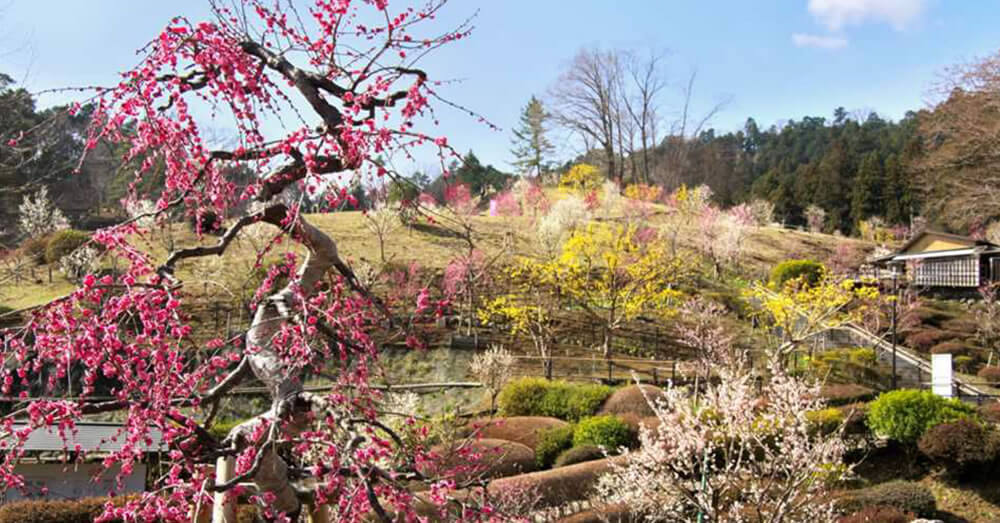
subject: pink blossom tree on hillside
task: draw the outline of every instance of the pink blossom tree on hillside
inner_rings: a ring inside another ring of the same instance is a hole
[[[468,35],[469,25],[443,31],[430,28],[446,0],[431,0],[415,8],[391,8],[386,0],[314,0],[305,10],[286,0],[211,2],[214,19],[198,22],[179,16],[139,52],[139,63],[113,87],[96,90],[87,147],[102,141],[127,144],[124,161],[137,166],[136,181],[162,168],[166,185],[159,195],[130,194],[131,201],[147,196],[156,201],[154,215],[170,212],[206,217],[209,210],[228,226],[212,244],[179,248],[160,261],[140,248],[149,230],[139,216],[95,234],[93,240],[129,265],[121,275],[85,276],[79,289],[34,311],[24,327],[2,333],[3,358],[12,363],[0,370],[3,394],[22,398],[0,420],[4,449],[0,462],[0,485],[18,489],[24,481],[14,470],[31,430],[51,426],[65,436],[71,450],[75,423],[87,415],[115,412],[124,423],[120,448],[104,461],[127,473],[156,435],[162,433],[164,471],[149,492],[119,508],[108,506],[107,515],[133,521],[190,521],[193,508],[210,506],[215,492],[236,496],[248,482],[267,520],[293,521],[306,503],[326,504],[337,521],[416,519],[418,504],[458,520],[486,519],[488,510],[474,488],[455,498],[449,492],[466,485],[421,474],[419,465],[434,458],[422,444],[410,445],[376,419],[379,395],[372,385],[377,354],[372,331],[391,325],[381,301],[361,285],[332,239],[300,213],[301,200],[281,203],[287,189],[318,193],[334,208],[351,197],[330,182],[337,173],[375,177],[388,174],[379,156],[429,145],[443,158],[453,154],[444,138],[432,138],[417,130],[422,118],[432,119],[436,85],[417,63],[422,56]],[[273,226],[276,236],[300,245],[270,268],[252,303],[253,319],[247,330],[232,338],[196,343],[180,268],[199,257],[223,255],[245,227],[256,222]],[[265,385],[273,402],[268,410],[237,426],[221,441],[209,432],[222,397],[253,375]],[[230,120],[238,137],[233,148],[213,149],[202,114]],[[302,380],[306,374],[327,376],[336,382],[330,393],[305,393]],[[226,456],[235,462],[235,476],[217,483],[209,465]],[[258,173],[250,182],[233,177],[237,167]],[[427,485],[419,496],[407,487],[415,481]],[[242,213],[249,199],[258,204]]]

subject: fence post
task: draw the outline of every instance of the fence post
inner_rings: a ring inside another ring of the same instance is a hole
[[[654,387],[659,385],[657,370],[658,369],[654,366],[652,370],[653,382]]]
[[[608,380],[609,384],[612,382],[613,378],[613,365],[614,365],[612,360],[608,360]]]
[[[676,382],[676,360],[675,360],[671,362],[671,380],[672,382]]]
[[[214,494],[214,499],[212,517],[212,523],[236,523],[236,500],[235,496],[230,496],[228,492],[218,492]],[[219,457],[216,463],[216,484],[224,483],[230,480],[235,467],[235,458],[229,457]]]

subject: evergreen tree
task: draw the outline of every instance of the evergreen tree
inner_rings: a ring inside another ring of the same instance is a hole
[[[890,224],[909,224],[912,212],[912,197],[908,179],[897,154],[890,154],[885,163],[885,219]]]
[[[851,198],[851,218],[855,228],[860,221],[883,212],[882,198],[883,172],[878,152],[873,151],[864,156],[859,168],[853,184]]]
[[[514,147],[511,151],[515,158],[514,164],[522,173],[540,176],[549,170],[549,157],[555,149],[546,136],[547,130],[546,125],[549,115],[545,110],[540,100],[533,96],[522,111],[518,125],[513,131],[512,143]]]

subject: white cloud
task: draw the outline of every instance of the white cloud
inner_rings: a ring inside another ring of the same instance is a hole
[[[808,9],[811,14],[818,19],[830,29],[836,31],[847,25],[859,24],[870,21],[887,23],[897,30],[902,30],[921,15],[926,5],[926,0],[809,0]]]
[[[793,43],[798,47],[813,47],[827,49],[840,49],[847,46],[848,42],[845,38],[837,36],[828,36],[796,33],[792,35]]]

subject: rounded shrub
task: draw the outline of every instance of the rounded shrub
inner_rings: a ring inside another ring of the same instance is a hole
[[[438,445],[431,448],[432,453],[438,457],[435,461],[420,465],[421,473],[430,476],[441,474],[455,474],[456,481],[466,481],[481,476],[492,478],[506,477],[535,471],[534,451],[522,444],[509,440],[485,439],[460,441],[447,445]],[[477,455],[478,459],[472,460],[472,455]]]
[[[959,419],[975,417],[976,413],[975,408],[954,399],[943,398],[928,391],[903,389],[884,393],[869,404],[867,420],[870,428],[878,434],[905,444],[915,444],[927,430],[934,426]]]
[[[822,278],[826,271],[825,266],[821,263],[813,260],[803,259],[797,260],[787,260],[778,264],[772,269],[769,280],[776,287],[781,288],[787,282],[792,280],[801,279],[803,283],[809,286],[817,284]]]
[[[1000,366],[984,366],[977,374],[978,377],[991,384],[1000,384]]]
[[[929,429],[918,441],[918,449],[934,462],[942,467],[951,475],[960,477],[977,470],[994,459],[996,453],[993,437],[982,425],[968,419],[961,419],[953,422],[940,424]]]
[[[573,446],[591,445],[602,446],[610,451],[623,446],[629,446],[634,442],[635,436],[628,424],[615,416],[607,415],[602,415],[582,419],[576,426],[573,436]]]
[[[48,263],[55,263],[71,253],[79,247],[89,241],[91,236],[87,232],[71,229],[65,229],[54,233],[50,236],[46,244],[44,260]]]
[[[536,463],[539,468],[550,468],[561,454],[572,447],[573,441],[574,427],[570,425],[565,426],[554,427],[540,431],[537,444],[535,448],[535,455]]]
[[[908,523],[914,520],[916,517],[913,513],[902,510],[896,507],[884,505],[873,505],[861,509],[847,516],[842,517],[837,520],[837,523]]]
[[[826,385],[821,388],[820,394],[826,401],[828,405],[835,406],[868,401],[873,400],[876,394],[874,390],[868,387],[857,384],[835,384],[833,385]]]
[[[562,381],[551,381],[540,378],[524,378],[514,381],[505,386],[498,396],[497,403],[502,416],[549,416],[571,421],[575,421],[595,413],[613,391],[609,386],[595,384],[572,384]]]
[[[830,434],[838,430],[844,425],[845,419],[844,413],[838,408],[833,407],[806,412],[805,417],[810,424],[810,428],[820,434]]]
[[[936,512],[936,501],[933,494],[928,487],[920,483],[900,480],[895,480],[866,488],[848,492],[840,496],[836,504],[839,510],[846,513],[854,513],[868,507],[879,506],[888,506],[912,513],[920,517],[933,517]]]
[[[1000,402],[996,401],[979,406],[978,411],[981,417],[988,422],[1000,424]]]
[[[655,412],[647,401],[647,396],[651,401],[663,395],[662,389],[651,385],[631,385],[619,389],[609,396],[598,413],[617,415],[633,414],[642,417],[654,416]]]
[[[592,445],[584,445],[571,448],[561,453],[555,461],[556,468],[594,460],[603,459],[605,456],[603,451],[600,447]]]
[[[476,434],[478,437],[514,441],[525,445],[533,449],[537,448],[542,433],[550,429],[570,426],[567,422],[556,418],[541,416],[517,416],[515,417],[476,421],[467,426],[469,435]]]
[[[6,503],[0,507],[0,523],[91,523],[104,512],[104,506],[110,499],[115,506],[123,506],[129,498],[123,497],[115,498],[93,497],[70,500],[48,499],[25,500]],[[110,523],[121,522],[121,519],[109,519]]]
[[[956,335],[953,333],[933,328],[919,329],[915,330],[906,337],[906,344],[912,348],[923,352],[927,352],[934,346],[942,342],[955,339]]]
[[[535,378],[527,377],[512,381],[502,388],[497,398],[499,413],[503,416],[533,416],[542,415],[542,403],[551,383],[543,378]]]
[[[967,355],[970,349],[970,347],[964,343],[951,340],[939,343],[931,347],[930,352],[933,354],[952,354],[956,356]]]

